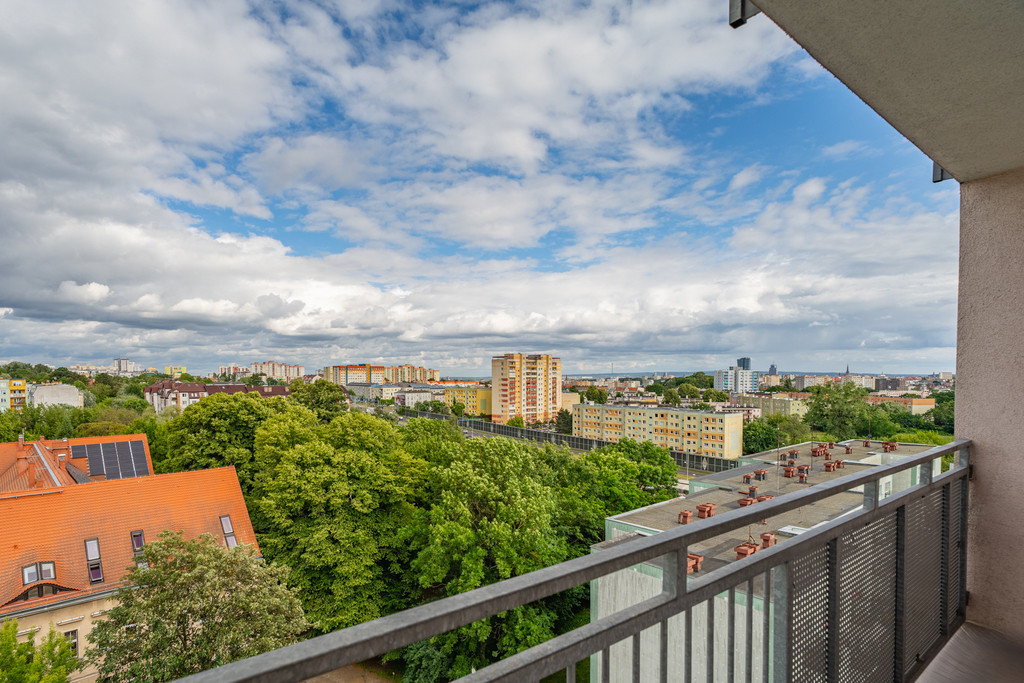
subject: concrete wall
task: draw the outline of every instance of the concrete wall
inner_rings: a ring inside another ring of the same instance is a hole
[[[968,560],[969,619],[1024,641],[1024,626],[1019,607],[1024,604],[1024,563],[1019,562],[1024,502],[1019,486],[1024,475],[1024,407],[1024,328],[1024,168],[1013,172],[962,184],[958,320],[956,428],[957,436],[975,441],[971,456],[976,469],[970,492]]]

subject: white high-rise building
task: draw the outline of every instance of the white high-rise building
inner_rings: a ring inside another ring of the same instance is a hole
[[[714,373],[714,388],[718,390],[737,393],[742,392],[751,392],[756,391],[759,387],[759,375],[758,371],[752,370],[746,370],[736,366],[732,366],[725,370],[716,370]]]

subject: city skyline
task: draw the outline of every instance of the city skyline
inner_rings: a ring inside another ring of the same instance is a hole
[[[147,366],[176,362],[203,369],[249,358],[274,358],[315,368],[339,362],[412,363],[455,375],[485,375],[491,354],[513,351],[559,355],[568,374],[591,372],[649,373],[669,367],[723,368],[750,354],[756,366],[857,368],[864,373],[923,374],[955,367],[958,197],[955,183],[930,184],[931,163],[761,16],[739,36],[726,26],[720,0],[685,3],[435,3],[426,7],[387,2],[263,5],[231,1],[210,6],[24,5],[1,27],[8,56],[0,65],[10,96],[0,119],[0,359],[66,364],[123,355]]]

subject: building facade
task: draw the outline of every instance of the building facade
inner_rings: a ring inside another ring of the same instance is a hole
[[[456,403],[461,403],[464,407],[464,416],[471,417],[492,414],[492,391],[491,387],[469,386],[456,386],[454,387],[446,387],[444,391],[444,400],[447,405],[452,406]]]
[[[529,355],[511,353],[492,357],[492,383],[491,416],[494,423],[505,424],[514,417],[522,417],[526,424],[554,420],[561,405],[562,372],[560,359],[546,354]]]
[[[351,382],[374,384],[380,384],[384,382],[385,366],[378,366],[367,364],[360,365],[346,365],[328,366],[324,368],[322,373],[325,380],[335,384],[346,385]]]
[[[143,388],[144,397],[158,414],[173,406],[182,411],[194,404],[211,395],[219,393],[233,394],[238,393],[254,393],[266,398],[290,395],[290,389],[287,385],[265,386],[247,386],[243,384],[208,384],[170,380],[162,380]]]
[[[65,405],[79,408],[83,407],[83,394],[77,387],[60,383],[48,383],[44,384],[30,384],[28,392],[28,404],[42,407],[60,405]]]
[[[732,366],[726,370],[715,370],[714,375],[714,388],[717,390],[736,393],[756,391],[759,387],[758,372],[736,366]],[[739,359],[745,361],[749,363],[749,359]]]
[[[300,379],[305,374],[305,370],[304,366],[298,365],[291,365],[275,361],[267,361],[263,362],[254,362],[250,364],[250,370],[252,375],[261,374],[266,377],[289,382],[295,379]]]
[[[723,458],[735,459],[742,456],[743,444],[743,415],[661,407],[576,404],[573,408],[573,435],[612,442],[627,438],[640,442],[649,442],[674,450]]]
[[[27,404],[28,400],[28,384],[26,380],[18,379],[0,379],[0,411],[9,411],[22,412]]]
[[[768,394],[741,394],[734,399],[734,405],[742,407],[757,408],[763,416],[776,415],[801,417],[808,411],[806,400],[787,398],[782,398]]]

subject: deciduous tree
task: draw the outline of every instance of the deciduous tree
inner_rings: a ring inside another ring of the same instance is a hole
[[[16,619],[0,623],[0,683],[67,683],[70,674],[81,668],[81,661],[74,655],[68,642],[51,627],[46,636],[37,646],[34,642],[34,633],[29,633],[26,642],[18,642],[18,623]]]
[[[309,385],[301,379],[297,379],[290,383],[290,399],[299,404],[313,411],[322,423],[328,423],[348,410],[348,394],[344,387],[320,378]]]
[[[100,681],[168,681],[290,644],[308,628],[297,596],[284,585],[288,575],[287,568],[269,565],[258,559],[252,546],[242,545],[227,550],[207,534],[195,539],[186,539],[179,533],[166,532],[145,546],[138,565],[132,566],[125,575],[126,585],[117,592],[116,603],[90,633],[89,661],[98,667]]]
[[[556,416],[555,424],[555,428],[557,432],[570,435],[572,434],[573,422],[573,417],[572,412],[566,409],[560,409]]]

